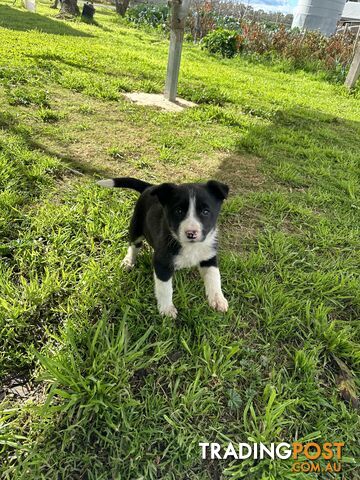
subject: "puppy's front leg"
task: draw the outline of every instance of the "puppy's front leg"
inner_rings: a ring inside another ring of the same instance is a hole
[[[172,282],[173,268],[158,261],[154,257],[154,269],[155,291],[159,313],[162,315],[169,316],[176,319],[177,314],[177,310],[173,303],[172,297],[173,291]]]
[[[204,281],[206,294],[208,299],[209,305],[213,308],[219,311],[224,312],[228,311],[228,303],[222,292],[221,285],[221,279],[219,270],[217,266],[217,260],[216,255],[210,259],[202,262],[201,261],[199,267],[200,273]]]

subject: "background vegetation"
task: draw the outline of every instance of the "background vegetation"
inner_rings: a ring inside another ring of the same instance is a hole
[[[202,46],[212,54],[219,54],[224,57],[231,58],[238,54],[246,57],[254,62],[275,63],[281,63],[287,69],[302,69],[314,72],[323,70],[327,80],[343,83],[354,54],[356,35],[348,30],[342,30],[328,38],[317,32],[302,32],[297,29],[291,29],[291,24],[281,23],[287,21],[286,17],[280,15],[276,22],[263,20],[248,13],[242,4],[234,5],[230,2],[218,3],[209,3],[201,1],[192,5],[187,21],[186,28],[187,32],[186,37],[187,41],[201,42]],[[141,4],[129,10],[127,16],[128,20],[137,25],[152,27],[164,32],[168,32],[170,11],[169,7],[162,5],[151,5]]]
[[[354,374],[359,374],[360,153],[359,90],[349,94],[343,86],[325,82],[322,72],[289,71],[281,64],[268,65],[238,56],[232,59],[210,56],[195,45],[185,44],[179,87],[180,95],[199,104],[177,115],[134,105],[123,99],[126,91],[162,92],[169,43],[162,35],[132,27],[108,10],[97,11],[95,24],[57,21],[46,3],[34,15],[7,3],[0,5],[0,230],[0,368],[1,388],[0,427],[0,475],[6,479],[156,479],[248,478],[278,480],[291,478],[291,461],[201,461],[198,442],[323,440],[345,442],[343,477],[356,480],[359,422]],[[212,177],[229,183],[232,194],[221,215],[221,271],[230,309],[226,316],[212,312],[205,301],[202,283],[195,271],[178,271],[175,281],[175,303],[180,313],[176,323],[158,316],[154,300],[150,250],[145,249],[134,272],[126,273],[119,266],[126,249],[127,226],[137,194],[97,188],[96,178],[128,174],[151,181],[195,181]]]

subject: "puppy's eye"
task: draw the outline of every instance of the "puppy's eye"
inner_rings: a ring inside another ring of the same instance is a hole
[[[202,209],[201,213],[203,213],[201,214],[205,216],[209,215],[210,212],[209,209],[205,208],[203,209]]]
[[[184,214],[183,213],[183,209],[181,208],[176,208],[175,210],[175,214],[180,215]]]

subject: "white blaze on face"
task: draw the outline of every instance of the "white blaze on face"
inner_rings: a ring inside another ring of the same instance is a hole
[[[185,243],[191,241],[202,241],[202,225],[199,219],[196,214],[196,201],[195,197],[190,197],[189,208],[186,216],[184,220],[180,223],[179,227],[178,232],[179,239],[181,243]],[[191,238],[191,235],[194,235],[194,238]]]

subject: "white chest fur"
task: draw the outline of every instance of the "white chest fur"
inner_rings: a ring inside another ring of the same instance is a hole
[[[216,255],[216,250],[214,247],[216,236],[216,231],[211,232],[203,242],[198,242],[188,243],[182,246],[181,250],[175,258],[174,263],[175,269],[189,268],[190,267],[199,265],[200,262],[211,258]]]

